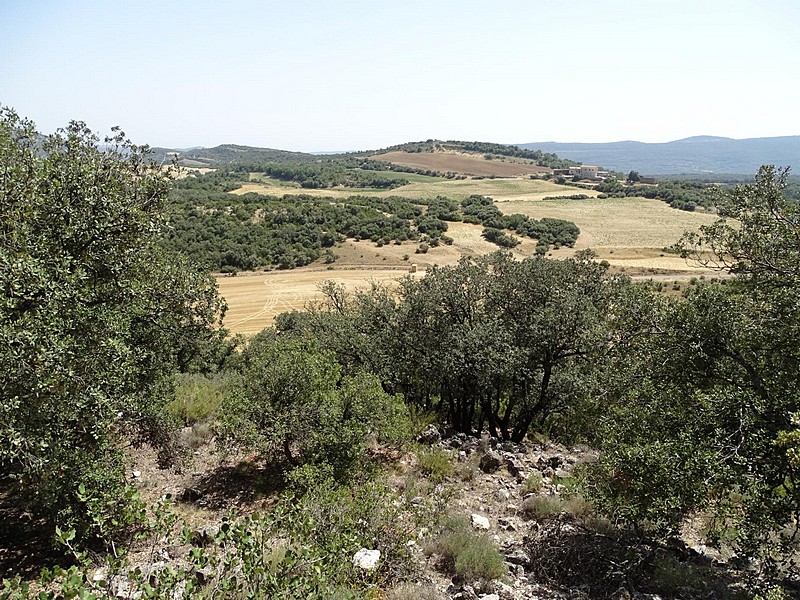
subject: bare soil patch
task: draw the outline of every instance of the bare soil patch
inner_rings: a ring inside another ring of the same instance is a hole
[[[499,159],[487,160],[482,155],[464,154],[445,152],[425,153],[390,152],[374,156],[377,160],[381,160],[401,165],[444,172],[454,172],[467,175],[482,176],[513,177],[523,175],[546,173],[552,170],[530,163],[506,161]]]

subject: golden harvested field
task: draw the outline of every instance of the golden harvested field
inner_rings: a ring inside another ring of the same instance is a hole
[[[293,309],[303,309],[309,302],[321,300],[322,296],[317,286],[328,280],[344,284],[349,290],[368,286],[370,280],[379,281],[395,280],[408,274],[408,269],[393,268],[384,270],[376,269],[368,270],[364,268],[331,270],[316,268],[264,273],[242,274],[235,277],[221,277],[217,279],[220,293],[227,301],[229,309],[225,319],[225,326],[235,333],[254,334],[271,325],[278,314]]]
[[[557,185],[548,181],[526,178],[443,180],[416,182],[393,190],[307,189],[261,177],[261,181],[252,180],[233,194],[251,192],[275,195],[299,193],[320,197],[346,197],[360,192],[380,196],[398,195],[423,200],[442,194],[458,201],[474,193],[493,197],[505,214],[520,213],[539,219],[548,217],[574,221],[582,231],[575,248],[564,248],[548,253],[552,258],[565,258],[584,248],[592,248],[616,270],[635,275],[674,273],[678,278],[699,275],[707,271],[661,249],[675,243],[685,230],[713,222],[716,217],[712,213],[679,211],[660,201],[637,198],[566,200],[544,200],[545,197],[583,193],[596,197],[596,192]],[[317,265],[291,271],[280,271],[218,278],[220,290],[230,307],[225,324],[234,332],[253,334],[272,324],[276,315],[287,310],[304,308],[308,302],[320,299],[318,285],[329,279],[343,283],[350,289],[369,285],[370,280],[389,282],[408,274],[411,264],[417,265],[419,275],[433,265],[454,265],[461,256],[479,256],[499,249],[481,237],[482,226],[462,223],[449,223],[447,235],[453,238],[453,244],[431,248],[426,254],[415,254],[419,243],[388,244],[380,248],[370,241],[347,241],[334,249],[338,257],[333,270]],[[511,253],[520,258],[534,254],[535,240],[525,239]]]
[[[680,211],[672,208],[662,201],[638,198],[612,198],[608,199],[572,200],[559,200],[532,202],[512,200],[498,203],[503,213],[522,213],[534,218],[550,217],[574,221],[582,231],[575,249],[591,248],[598,252],[600,258],[607,260],[614,266],[638,269],[664,269],[676,272],[704,272],[696,265],[690,264],[675,255],[662,253],[662,248],[674,244],[686,230],[692,230],[717,220],[713,213]],[[553,253],[554,258],[573,254],[573,249],[562,249]]]
[[[280,196],[287,194],[303,194],[315,197],[326,197],[343,198],[354,195],[367,193],[376,197],[399,196],[422,200],[442,195],[459,201],[473,194],[489,196],[498,201],[509,200],[538,201],[547,196],[556,196],[578,194],[596,196],[598,192],[557,185],[552,182],[538,179],[520,178],[447,180],[443,179],[427,183],[413,183],[390,190],[369,190],[344,188],[322,189],[304,189],[295,184],[280,182],[251,173],[251,181],[231,193],[238,195],[254,192],[267,195]]]
[[[339,257],[332,270],[317,265],[289,271],[274,271],[267,273],[242,273],[235,277],[221,276],[217,278],[220,292],[230,306],[224,324],[234,333],[253,334],[270,325],[279,313],[295,309],[302,310],[309,302],[322,298],[317,286],[327,280],[343,283],[350,289],[368,286],[371,280],[385,282],[396,280],[410,273],[411,264],[416,265],[420,276],[432,265],[451,265],[457,263],[461,256],[477,256],[496,251],[498,247],[481,238],[482,226],[460,223],[450,223],[447,234],[454,239],[453,244],[431,248],[426,254],[415,254],[418,244],[412,241],[398,245],[390,244],[380,247],[369,241],[347,241],[335,249]],[[535,248],[535,240],[526,239],[511,252],[519,258],[532,255]]]
[[[514,162],[510,159],[502,160],[486,160],[482,155],[474,154],[464,154],[451,152],[419,153],[397,152],[390,152],[373,156],[377,160],[381,160],[401,165],[444,172],[454,172],[468,175],[483,176],[512,177],[524,175],[550,172],[550,169],[522,161]]]

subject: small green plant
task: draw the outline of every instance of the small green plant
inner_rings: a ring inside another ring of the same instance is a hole
[[[480,579],[499,579],[505,576],[506,572],[502,556],[485,534],[479,534],[473,531],[468,520],[462,516],[448,516],[443,519],[442,528],[439,534],[429,545],[426,551],[429,555],[434,553],[442,555],[444,568],[470,580]]]
[[[553,484],[563,486],[559,493],[563,498],[570,498],[578,494],[579,488],[579,481],[576,477],[570,476],[563,477],[553,476]]]
[[[455,558],[455,572],[470,580],[482,578],[488,580],[502,578],[506,573],[502,556],[486,536],[475,536],[471,543],[467,544]]]
[[[778,586],[774,586],[769,588],[761,594],[761,593],[755,595],[753,600],[787,600],[791,597],[782,587]]]
[[[217,410],[223,400],[223,379],[220,375],[211,377],[201,374],[178,374],[174,398],[165,408],[168,414],[179,421],[185,426],[190,426],[206,419]]]
[[[541,473],[535,470],[525,481],[522,486],[521,492],[523,495],[532,494],[536,494],[540,492],[543,486],[543,479]]]
[[[558,496],[534,496],[524,501],[522,508],[522,514],[525,519],[539,519],[558,514],[564,511],[564,501]]]
[[[456,471],[460,480],[465,482],[472,481],[479,469],[480,457],[478,453],[473,453],[467,460],[458,464]]]
[[[445,449],[435,447],[426,448],[417,453],[420,469],[432,482],[439,483],[443,481],[454,473],[455,467],[452,456]]]

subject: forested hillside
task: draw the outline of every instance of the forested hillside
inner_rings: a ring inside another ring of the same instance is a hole
[[[150,149],[150,154],[155,162],[169,164],[174,158],[182,165],[188,167],[201,167],[212,168],[233,163],[253,163],[282,162],[305,163],[314,162],[318,158],[311,154],[264,148],[260,148],[230,144],[225,144],[212,148],[198,148],[183,150],[154,147]]]

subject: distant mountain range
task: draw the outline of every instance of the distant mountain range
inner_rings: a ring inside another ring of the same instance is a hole
[[[568,143],[544,142],[517,144],[521,148],[536,149],[557,154],[559,157],[626,173],[633,169],[646,176],[676,174],[699,175],[726,174],[754,174],[762,164],[773,164],[779,166],[793,166],[800,170],[800,136],[737,139],[709,136],[697,136],[664,143],[647,143],[632,141],[625,141],[609,143]]]

